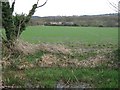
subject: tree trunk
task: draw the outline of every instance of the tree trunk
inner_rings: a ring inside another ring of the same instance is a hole
[[[22,14],[16,14],[14,17],[13,14],[15,2],[17,0],[13,0],[15,1],[13,2],[11,7],[10,8],[10,3],[8,2],[2,2],[2,25],[5,30],[5,34],[6,36],[4,40],[3,41],[3,45],[4,45],[8,48],[12,50],[13,49],[14,51],[14,44],[18,38],[19,38],[22,33],[26,28],[26,27],[30,20],[32,16],[35,12],[36,8],[37,8],[41,7],[45,5],[47,1],[42,5],[37,7],[37,5],[39,0],[37,2],[37,4],[35,4],[33,5],[31,10],[30,10],[28,15]]]

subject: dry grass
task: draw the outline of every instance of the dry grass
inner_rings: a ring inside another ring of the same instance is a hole
[[[108,61],[106,57],[104,56],[97,55],[96,57],[91,57],[86,60],[82,60],[82,61],[75,59],[70,59],[65,56],[64,55],[64,59],[60,59],[62,58],[56,56],[56,55],[49,54],[45,54],[43,55],[41,60],[38,60],[38,62],[36,62],[38,66],[43,67],[51,67],[55,66],[56,68],[56,66],[63,67],[80,67],[78,68],[85,67],[95,67],[100,65]]]
[[[31,44],[27,42],[25,42],[21,40],[16,40],[18,41],[14,43],[15,45],[15,49],[17,49],[17,50],[22,52],[26,55],[31,54],[33,54],[38,51],[41,51],[53,53],[69,54],[71,54],[71,50],[64,46],[65,45],[58,44],[54,45],[56,44],[43,44],[45,43],[37,44]]]
[[[97,55],[96,57],[91,57],[87,59],[89,60],[83,60],[77,63],[78,66],[81,67],[95,67],[108,61],[106,57],[104,56]]]
[[[109,49],[104,48],[106,49],[89,48],[89,49],[84,48],[76,47],[78,49],[71,48],[62,44],[47,44],[43,43],[37,44],[32,44],[25,42],[21,40],[17,40],[14,44],[16,50],[23,53],[24,55],[22,59],[20,55],[20,59],[18,56],[16,60],[19,60],[19,65],[16,65],[18,69],[32,68],[36,66],[34,65],[37,65],[41,67],[51,67],[55,66],[60,67],[95,67],[107,62],[108,62],[109,59],[104,55],[107,53],[111,53],[112,51],[109,47]],[[38,60],[32,60],[37,62],[34,63],[30,63],[24,56],[29,55],[33,55],[37,52],[42,52],[44,53],[43,56],[38,58]],[[8,57],[4,57],[3,60],[5,62],[1,62],[3,63],[3,66],[11,65],[14,62],[9,62],[13,60],[9,60],[10,58],[10,54]],[[82,55],[82,57],[86,57],[81,60],[80,55]],[[92,54],[90,54],[94,52],[95,54],[93,57]],[[87,57],[83,55],[88,55]]]

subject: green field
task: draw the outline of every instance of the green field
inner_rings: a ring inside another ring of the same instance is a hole
[[[118,66],[117,68],[118,62],[118,53],[119,51],[117,46],[118,40],[118,30],[117,28],[107,27],[76,27],[50,26],[29,26],[22,34],[20,38],[24,41],[22,42],[18,40],[21,44],[17,44],[20,45],[18,48],[22,48],[23,51],[27,51],[28,53],[29,54],[22,53],[21,55],[17,54],[13,57],[11,57],[9,61],[14,61],[9,66],[9,64],[3,67],[3,76],[2,78],[5,86],[18,86],[30,88],[36,87],[45,88],[56,88],[60,84],[64,86],[65,87],[69,86],[69,88],[73,87],[78,88],[84,88],[83,89],[88,87],[91,88],[118,88]],[[31,51],[33,51],[36,50],[36,52],[31,53]],[[8,61],[6,57],[2,59],[4,59]],[[30,43],[36,43],[34,44],[30,44]],[[71,53],[67,53],[67,51],[69,52]],[[28,42],[31,42],[29,43],[25,43]],[[42,42],[44,43],[39,43]],[[17,49],[20,50],[22,49]]]
[[[117,43],[118,41],[118,30],[117,28],[103,27],[99,28],[101,27],[70,27],[54,26],[30,26],[32,27],[28,27],[27,30],[22,33],[21,37],[22,39],[32,43],[45,42],[73,42],[90,43],[108,43],[106,42]]]

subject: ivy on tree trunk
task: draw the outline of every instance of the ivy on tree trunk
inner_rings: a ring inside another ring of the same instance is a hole
[[[2,2],[2,24],[5,30],[6,40],[11,42],[16,41],[17,37],[18,39],[21,34],[26,28],[26,27],[30,20],[32,16],[35,12],[36,9],[45,5],[47,1],[47,0],[46,1],[45,3],[39,6],[37,6],[39,1],[40,0],[37,0],[37,4],[35,4],[33,5],[31,10],[30,10],[28,15],[22,14],[17,14],[14,16],[13,16],[15,1],[17,0],[14,0],[14,1],[11,6],[10,8],[10,3],[8,2]]]
[[[46,1],[45,3],[39,6],[38,5],[39,0],[37,0],[37,4],[33,4],[32,8],[27,15],[23,14],[24,13],[20,14],[17,14],[13,15],[14,9],[15,4],[16,0],[14,0],[11,6],[9,2],[2,2],[2,27],[4,28],[5,32],[5,37],[2,37],[2,42],[3,42],[2,46],[5,47],[1,49],[3,49],[3,53],[6,54],[7,51],[9,55],[10,54],[15,54],[16,56],[16,52],[18,55],[19,50],[16,50],[14,47],[15,43],[14,45],[14,41],[16,44],[16,41],[20,36],[24,30],[26,30],[27,25],[29,22],[32,16],[35,12],[37,8],[44,6],[46,4],[47,0]]]
[[[14,6],[12,7],[11,8],[9,2],[3,2],[2,5],[2,17],[3,21],[2,19],[2,24],[5,30],[5,33],[7,41],[15,41],[21,34],[25,29],[30,20],[32,16],[35,12],[35,9],[37,8],[33,7],[31,11],[30,9],[30,13],[26,16],[24,14],[18,15],[20,14],[16,14],[14,17],[13,14]]]

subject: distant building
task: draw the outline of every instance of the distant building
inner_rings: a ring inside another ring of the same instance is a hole
[[[73,22],[45,22],[44,25],[51,26],[78,26]]]
[[[66,26],[74,26],[76,24],[73,22],[64,22],[63,25]]]
[[[62,22],[50,22],[51,25],[62,25]]]

